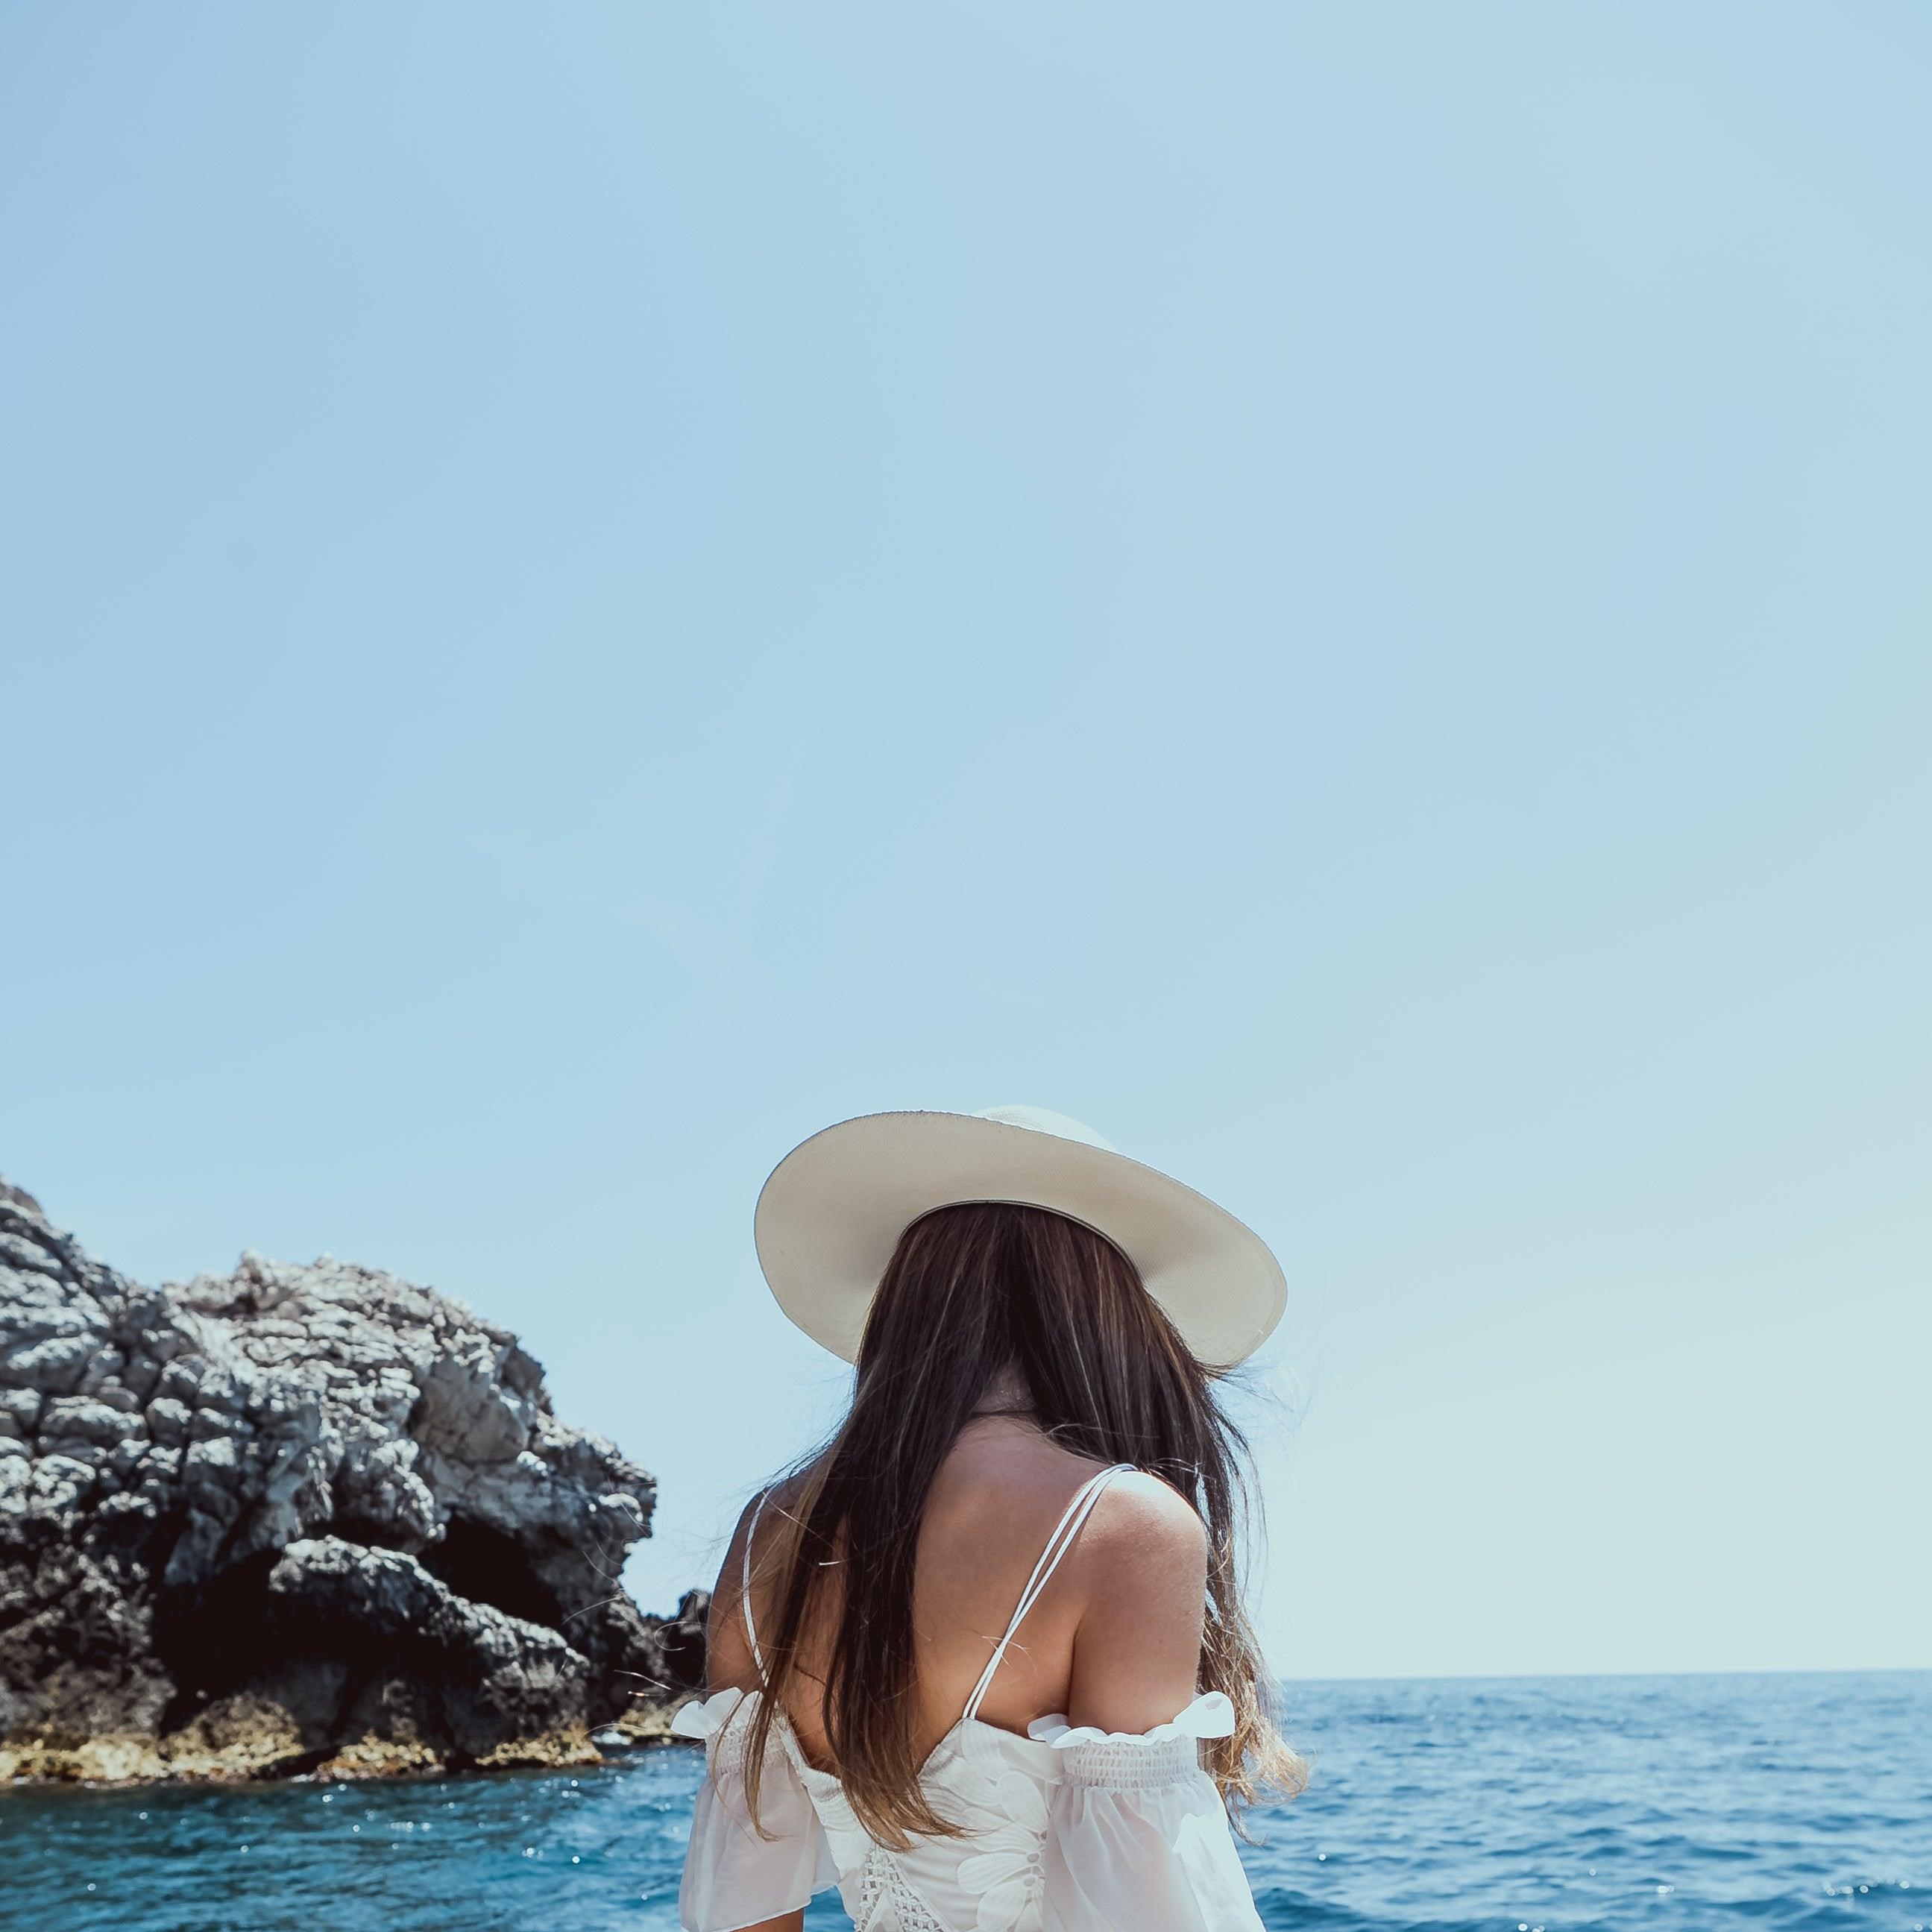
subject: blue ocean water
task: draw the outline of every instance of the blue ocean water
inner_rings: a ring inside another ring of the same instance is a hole
[[[1258,1822],[1263,1843],[1246,1854],[1264,1920],[1270,1928],[1428,1928],[1428,1932],[1558,1932],[1558,1928],[1755,1927],[1932,1932],[1932,1673],[1306,1684],[1289,1697],[1294,1735],[1316,1763],[1309,1793]],[[0,1791],[0,1888],[8,1924],[102,1932],[655,1932],[674,1927],[676,1881],[699,1758],[674,1748],[592,1773],[513,1774],[380,1784]],[[814,1931],[848,1923],[830,1894],[807,1917]]]

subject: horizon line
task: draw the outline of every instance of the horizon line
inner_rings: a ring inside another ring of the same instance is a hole
[[[1652,1679],[1663,1678],[1932,1675],[1932,1664],[1862,1666],[1736,1666],[1667,1670],[1616,1669],[1514,1672],[1465,1672],[1348,1674],[1298,1677],[1277,1672],[1274,1680],[1280,1684],[1459,1683],[1510,1683],[1593,1681],[1605,1678]]]

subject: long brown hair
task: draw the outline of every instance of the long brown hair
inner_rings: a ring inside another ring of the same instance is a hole
[[[761,1567],[774,1607],[758,1704],[746,1743],[747,1798],[756,1820],[759,1782],[775,1715],[801,1680],[800,1643],[834,1578],[842,1595],[823,1692],[825,1735],[844,1790],[860,1820],[880,1842],[902,1849],[912,1834],[956,1834],[961,1828],[935,1814],[920,1787],[913,1608],[917,1535],[932,1484],[966,1422],[1003,1375],[1016,1376],[1037,1424],[1063,1448],[1104,1463],[1129,1462],[1162,1477],[1194,1505],[1208,1531],[1208,1587],[1198,1686],[1226,1694],[1236,1713],[1233,1735],[1208,1742],[1207,1766],[1231,1808],[1270,1789],[1290,1795],[1301,1787],[1304,1768],[1274,1727],[1265,1668],[1238,1595],[1237,1546],[1250,1510],[1246,1442],[1218,1402],[1214,1378],[1194,1357],[1124,1255],[1098,1232],[1057,1213],[1016,1204],[973,1202],[928,1211],[902,1234],[868,1312],[850,1412],[826,1445],[795,1469]]]

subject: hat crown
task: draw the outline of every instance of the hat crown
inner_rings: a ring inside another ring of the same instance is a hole
[[[1040,1108],[1014,1104],[980,1110],[976,1118],[1054,1136],[1114,1154],[1119,1150],[1112,1143],[1090,1127],[1070,1116]]]

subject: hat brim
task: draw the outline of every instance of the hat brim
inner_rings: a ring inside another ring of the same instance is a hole
[[[802,1142],[778,1164],[760,1190],[754,1220],[760,1265],[782,1310],[806,1334],[847,1361],[856,1360],[870,1303],[902,1232],[922,1214],[942,1206],[977,1202],[1007,1202],[1053,1210],[1094,1228],[1125,1252],[1198,1359],[1211,1368],[1231,1367],[1252,1353],[1276,1326],[1286,1304],[1286,1284],[1278,1262],[1262,1240],[1229,1212],[1169,1176],[1114,1151],[980,1116],[930,1111],[866,1115],[830,1126]]]

